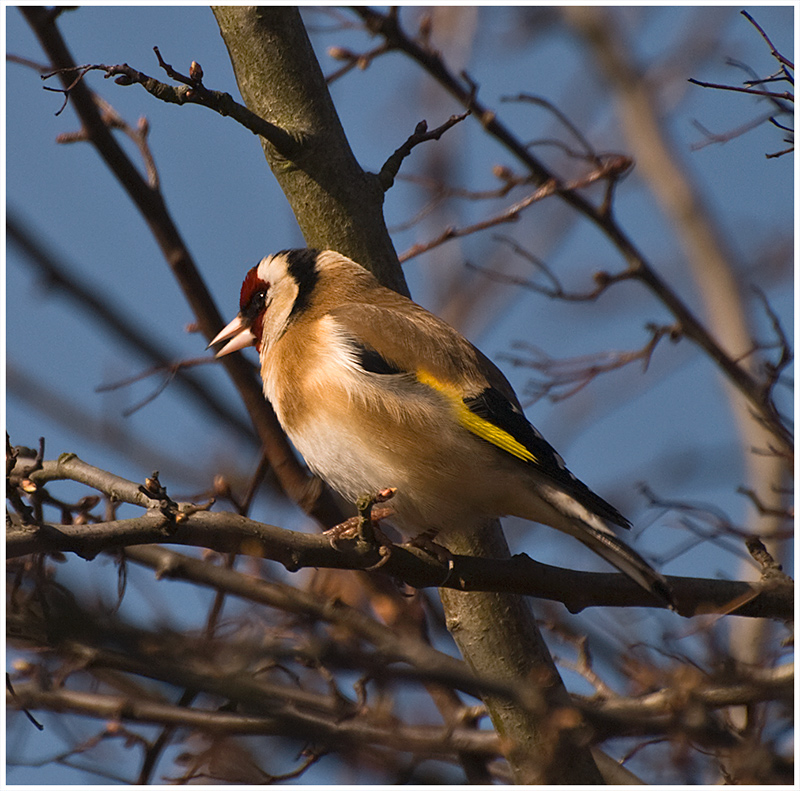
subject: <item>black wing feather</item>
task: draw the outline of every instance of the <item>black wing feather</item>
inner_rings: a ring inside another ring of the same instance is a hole
[[[498,388],[490,385],[477,395],[463,399],[464,404],[473,413],[508,433],[534,456],[535,462],[519,459],[519,463],[532,465],[538,470],[549,477],[587,508],[602,518],[626,529],[630,527],[630,523],[620,512],[585,485],[568,470],[562,458],[527,419],[518,404],[509,385],[507,386],[514,400],[512,400]],[[381,375],[393,375],[413,373],[403,370],[385,358],[376,349],[352,337],[349,342],[359,364],[365,372]]]
[[[630,528],[630,522],[616,509],[591,490],[569,471],[562,458],[527,419],[519,407],[512,402],[496,388],[488,387],[476,396],[464,399],[465,405],[475,414],[506,432],[527,449],[535,458],[536,462],[524,461],[520,458],[520,463],[530,464],[551,478],[586,507],[601,517],[623,528]]]
[[[359,365],[365,371],[381,375],[394,375],[408,373],[403,371],[384,358],[381,354],[374,349],[362,343],[357,342],[353,340],[351,343]]]

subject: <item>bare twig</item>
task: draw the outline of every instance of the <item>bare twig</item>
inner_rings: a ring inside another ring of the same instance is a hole
[[[143,159],[148,177],[148,182],[151,187],[156,190],[160,189],[159,176],[154,159],[147,140],[149,129],[149,123],[145,117],[140,118],[135,128],[126,122],[109,103],[99,96],[95,95],[95,99],[101,111],[102,120],[111,128],[120,130],[137,146]],[[84,129],[74,133],[63,133],[57,136],[56,142],[64,144],[75,142],[90,141]]]
[[[767,113],[752,120],[736,128],[723,133],[714,133],[707,129],[698,120],[693,120],[692,124],[705,136],[705,140],[691,144],[690,148],[694,151],[700,150],[709,145],[718,143],[722,144],[741,136],[771,119],[771,114]]]
[[[164,726],[156,739],[150,744],[146,744],[144,759],[137,780],[138,785],[150,785],[151,776],[156,764],[177,728],[171,723]],[[197,690],[184,690],[176,707],[189,707],[198,695]]]
[[[556,117],[560,123],[564,126],[580,145],[583,150],[583,157],[594,162],[595,166],[600,166],[600,161],[596,152],[582,133],[558,107],[544,97],[532,95],[527,93],[520,93],[516,96],[507,96],[501,97],[501,101],[508,102],[527,102],[544,108]]]
[[[502,213],[462,228],[449,227],[436,238],[427,242],[414,245],[399,257],[402,262],[435,248],[450,240],[463,237],[502,224],[517,221],[522,211],[537,202],[553,195],[563,188],[555,181],[550,181],[541,186],[533,193],[505,209]],[[629,168],[631,161],[623,157],[616,157],[603,163],[597,169],[567,184],[566,189],[575,190],[588,186],[601,179],[614,178]]]
[[[342,77],[350,71],[355,68],[362,70],[366,69],[374,59],[384,54],[391,49],[385,42],[368,51],[361,54],[355,53],[344,47],[338,46],[328,48],[328,54],[332,59],[343,61],[344,65],[326,77],[326,83],[329,85]]]
[[[601,692],[591,697],[579,696],[585,713],[599,730],[610,727],[617,732],[624,721],[629,731],[644,734],[665,734],[676,728],[691,729],[692,737],[713,743],[721,739],[728,742],[729,746],[739,741],[731,731],[716,724],[708,716],[713,709],[767,700],[786,701],[790,699],[794,683],[794,668],[790,662],[774,668],[743,670],[733,678],[729,676],[717,679],[698,672],[689,677],[685,671],[661,689],[641,696],[624,696]]]
[[[117,84],[125,86],[139,84],[152,95],[162,101],[179,105],[198,104],[206,107],[223,116],[229,116],[253,133],[270,142],[282,155],[289,159],[296,155],[298,148],[298,141],[283,129],[261,118],[244,106],[235,101],[229,93],[206,89],[201,80],[196,80],[181,74],[163,61],[157,47],[153,47],[160,65],[170,77],[184,84],[176,87],[159,81],[125,63],[112,65],[96,64],[63,67],[42,75],[43,80],[56,76],[74,75],[62,90],[45,86],[46,90],[64,93],[64,103],[56,114],[60,114],[66,106],[75,89],[90,71],[102,71],[106,78],[114,77]]]
[[[126,315],[124,308],[104,292],[101,299],[94,287],[80,281],[68,265],[53,252],[45,248],[38,237],[42,235],[27,226],[10,208],[6,215],[6,226],[9,240],[20,248],[25,255],[24,259],[40,272],[46,285],[54,295],[72,300],[79,308],[83,316],[98,323],[104,332],[109,332],[134,350],[155,362],[157,370],[169,370],[176,379],[178,386],[185,390],[210,414],[221,420],[243,437],[252,440],[253,434],[252,427],[240,419],[211,393],[205,385],[185,370],[186,366],[170,363],[174,356],[144,331],[142,322]]]
[[[427,123],[424,119],[418,123],[413,134],[386,161],[377,175],[383,191],[387,191],[393,184],[402,162],[418,144],[430,140],[439,140],[445,132],[468,117],[469,111],[458,115],[453,115],[443,124],[432,130],[428,130]]]
[[[428,176],[416,174],[398,174],[398,179],[418,185],[434,193],[437,197],[461,199],[474,201],[503,198],[513,189],[530,181],[529,177],[515,174],[507,167],[496,165],[492,170],[492,175],[502,182],[501,186],[495,189],[475,190],[450,186]]]
[[[555,183],[548,183],[538,189],[533,193],[509,207],[501,213],[492,217],[462,228],[449,227],[437,237],[425,243],[415,244],[399,257],[400,261],[404,262],[423,253],[435,248],[450,240],[462,237],[505,223],[517,221],[522,211],[534,203],[554,194],[556,187]]]
[[[221,361],[217,358],[202,357],[176,361],[151,367],[142,372],[117,381],[99,385],[95,388],[95,392],[108,392],[120,389],[147,378],[158,375],[163,373],[163,378],[160,384],[156,386],[152,392],[138,403],[126,409],[121,413],[125,417],[129,417],[157,398],[176,377],[184,370],[198,366],[212,364]],[[245,428],[247,434],[252,436],[252,432]]]
[[[789,521],[794,519],[794,509],[790,508],[777,508],[766,505],[756,492],[745,487],[738,487],[737,492],[747,497],[753,504],[761,516],[776,517]],[[789,494],[787,491],[783,494]]]
[[[10,702],[13,703],[18,710],[22,711],[30,723],[39,731],[43,731],[44,727],[41,723],[37,721],[24,705],[21,704],[16,694],[11,678],[10,674],[6,673],[6,683],[7,695],[10,696]]]
[[[499,188],[484,190],[472,190],[449,186],[438,180],[419,175],[398,174],[397,178],[403,181],[420,185],[433,193],[433,197],[417,211],[413,217],[406,221],[392,226],[391,231],[397,232],[409,229],[418,223],[436,209],[447,199],[454,198],[474,201],[500,198],[505,197],[513,188],[530,182],[529,177],[516,175],[507,168],[502,166],[495,166],[492,173],[503,183]]]
[[[549,285],[533,282],[527,279],[479,267],[468,262],[466,267],[480,272],[494,281],[506,283],[531,290],[553,299],[558,299],[566,301],[592,301],[596,299],[608,288],[615,283],[632,278],[632,273],[626,270],[613,274],[601,271],[594,273],[595,288],[586,292],[579,292],[567,291],[553,271],[539,258],[509,237],[497,234],[492,238],[507,245],[516,253],[533,265],[548,281]]]
[[[222,318],[167,208],[162,195],[142,178],[101,118],[94,96],[82,80],[69,77],[77,71],[80,77],[82,67],[76,66],[51,14],[44,8],[26,6],[21,9],[51,60],[55,70],[64,85],[90,139],[146,220],[197,319],[198,326],[208,341],[223,327]],[[250,366],[241,355],[227,355],[223,363],[238,390],[284,491],[296,502],[326,525],[336,524],[340,519],[339,508],[318,479],[311,478],[297,460],[270,406],[264,398]],[[140,77],[157,95],[162,93],[179,103],[207,95],[198,88],[166,86],[125,66],[120,66],[116,74],[124,80]],[[217,111],[227,106],[224,96],[214,96]],[[258,118],[243,107],[244,116]],[[100,67],[104,71],[115,67]]]
[[[762,28],[746,10],[742,10],[740,13],[747,18],[750,22],[758,31],[764,39],[770,48],[772,56],[785,67],[789,69],[794,70],[793,62],[786,58],[780,53],[776,49],[772,42]],[[791,76],[787,71],[786,77],[791,80]]]
[[[646,328],[651,334],[651,338],[642,348],[629,351],[609,351],[563,360],[556,360],[548,356],[535,346],[521,342],[513,345],[524,350],[531,356],[523,357],[504,355],[513,365],[531,368],[547,375],[547,380],[533,383],[533,397],[537,399],[547,395],[552,402],[561,401],[574,395],[585,387],[597,377],[608,372],[620,369],[640,360],[646,372],[657,345],[666,337],[675,343],[680,337],[679,328],[673,325],[659,326],[648,324]]]
[[[770,159],[771,158],[778,158],[787,154],[791,153],[795,150],[794,143],[792,145],[782,150],[776,152],[765,154],[766,158]]]
[[[578,189],[563,185],[553,173],[527,149],[493,112],[478,100],[476,86],[463,73],[459,79],[449,70],[439,54],[409,37],[401,27],[396,13],[385,14],[365,6],[358,6],[353,9],[362,19],[370,33],[381,35],[391,47],[406,54],[413,59],[465,106],[487,131],[518,158],[529,170],[535,181],[541,185],[552,183],[555,194],[602,229],[620,252],[634,276],[656,295],[673,315],[684,336],[700,346],[761,415],[765,426],[790,453],[793,446],[791,433],[770,401],[764,402],[762,385],[747,369],[733,361],[689,307],[660,276],[617,223],[606,200],[599,206],[593,205]]]
[[[774,387],[785,370],[793,361],[793,353],[785,332],[777,315],[772,308],[764,292],[753,284],[752,289],[762,303],[776,337],[778,349],[780,353],[777,361],[765,363],[766,377],[764,384],[764,390],[765,398],[771,398]]]
[[[697,80],[689,77],[688,82],[700,86],[714,89],[745,93],[753,95],[761,96],[793,102],[794,98],[793,94],[788,91],[779,92],[763,90],[750,87],[734,86]]]
[[[780,65],[780,71],[768,78],[759,78],[750,67],[737,61],[728,60],[730,64],[746,70],[752,77],[744,82],[744,87],[705,82],[689,78],[689,82],[703,87],[752,94],[769,98],[779,114],[792,115],[792,111],[784,102],[794,103],[793,91],[776,92],[756,87],[785,81],[794,86],[793,63],[778,52],[765,32],[747,11],[740,11],[756,29],[769,46],[772,55]],[[772,114],[766,116],[748,123],[725,135],[707,135],[709,142],[724,142],[745,132],[766,120],[783,129],[792,133],[785,141],[793,144],[793,130],[778,123]],[[776,158],[793,151],[795,146],[791,145],[788,149],[766,155],[767,158]],[[696,144],[695,149],[702,146]]]
[[[567,638],[575,647],[577,655],[576,661],[570,662],[562,658],[558,660],[560,664],[571,669],[580,675],[594,687],[598,697],[604,699],[610,697],[613,693],[611,689],[599,675],[594,668],[592,655],[589,645],[588,635],[567,635],[562,632],[561,636]]]
[[[457,732],[442,727],[404,726],[397,724],[381,727],[377,723],[364,720],[346,720],[338,723],[330,716],[326,719],[306,713],[284,711],[264,716],[249,715],[223,711],[203,710],[120,696],[68,690],[41,690],[30,684],[19,686],[17,698],[20,704],[35,710],[70,711],[100,718],[116,720],[121,717],[130,722],[144,722],[230,734],[272,734],[311,738],[323,736],[337,743],[351,741],[399,746],[404,750],[419,752],[424,755],[441,755],[459,748],[497,755],[499,746],[497,735],[462,729]]]

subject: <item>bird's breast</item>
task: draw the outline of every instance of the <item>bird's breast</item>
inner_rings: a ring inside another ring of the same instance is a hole
[[[363,370],[334,343],[311,343],[299,348],[277,342],[262,359],[263,388],[287,434],[313,471],[351,502],[390,486],[399,490],[392,504],[405,531],[411,523],[421,531],[431,526],[441,528],[456,516],[463,518],[478,513],[500,515],[495,496],[485,484],[487,471],[498,462],[500,454],[490,445],[464,429],[455,418],[452,405],[447,397],[411,374],[381,374]]]

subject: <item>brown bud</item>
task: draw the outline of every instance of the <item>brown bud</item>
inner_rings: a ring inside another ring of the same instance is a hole
[[[605,167],[608,172],[616,176],[621,176],[634,166],[634,161],[632,158],[622,155],[614,154],[612,155],[607,155],[604,162]]]
[[[493,175],[498,179],[504,181],[509,181],[513,179],[514,175],[511,169],[504,165],[495,165],[492,169]]]
[[[601,287],[605,287],[609,284],[611,280],[611,276],[608,272],[604,271],[598,271],[593,274],[593,279],[597,285]]]
[[[150,476],[145,479],[145,488],[150,492],[155,493],[159,493],[162,491],[162,487],[158,478],[158,471],[154,471],[151,478]]]
[[[328,48],[328,54],[333,60],[346,61],[352,60],[354,56],[351,51],[344,47],[338,46],[332,46]]]
[[[201,65],[195,61],[192,61],[189,72],[191,79],[197,82],[201,82],[203,78],[203,71]]]
[[[213,491],[215,496],[224,497],[228,497],[231,492],[231,487],[229,482],[225,476],[221,475],[215,475],[213,482]]]
[[[554,710],[550,715],[547,725],[557,731],[574,729],[582,725],[583,719],[581,714],[578,709],[563,707]]]
[[[32,480],[25,478],[27,479],[23,479],[20,485],[23,491],[28,494],[32,494],[38,491],[38,487]]]
[[[11,665],[16,673],[26,677],[32,674],[35,669],[35,665],[29,661],[24,659],[15,659]]]
[[[426,39],[430,36],[433,24],[431,13],[426,13],[421,19],[419,25],[419,35],[421,39]]]
[[[378,491],[374,499],[376,503],[385,502],[390,499],[395,495],[397,491],[397,487],[388,487]]]

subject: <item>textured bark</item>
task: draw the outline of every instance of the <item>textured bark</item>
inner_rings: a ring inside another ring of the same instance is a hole
[[[531,699],[519,706],[486,695],[484,701],[497,732],[512,745],[508,758],[516,784],[600,784],[604,782],[592,756],[588,742],[589,732],[572,703],[537,626],[528,602],[524,597],[505,593],[465,592],[441,588],[440,593],[449,629],[465,659],[477,674],[504,679],[527,679],[530,684]],[[511,555],[498,521],[493,521],[450,536],[447,546],[453,552],[485,557],[506,558]]]
[[[384,284],[407,295],[408,290],[383,218],[383,191],[376,175],[363,171],[349,147],[297,8],[270,6],[256,7],[221,6],[213,9],[232,62],[242,97],[250,110],[286,131],[295,144],[282,151],[262,139],[266,158],[278,182],[290,203],[308,247],[337,250],[371,269]]]
[[[407,295],[408,291],[382,216],[383,194],[376,176],[363,172],[350,150],[297,9],[282,7],[246,7],[222,6],[213,9],[232,61],[240,91],[249,109],[287,132],[289,142],[279,151],[274,144],[262,140],[265,155],[294,212],[309,247],[337,249],[373,270],[383,283]],[[509,762],[517,784],[561,783],[594,784],[603,782],[591,754],[577,710],[573,708],[526,601],[520,596],[502,593],[467,593],[441,590],[448,625],[465,659],[479,675],[530,681],[530,699],[518,704],[489,697],[484,699],[497,732],[510,741]],[[486,557],[509,557],[508,548],[498,522],[493,522],[462,533],[449,544],[452,551]]]

